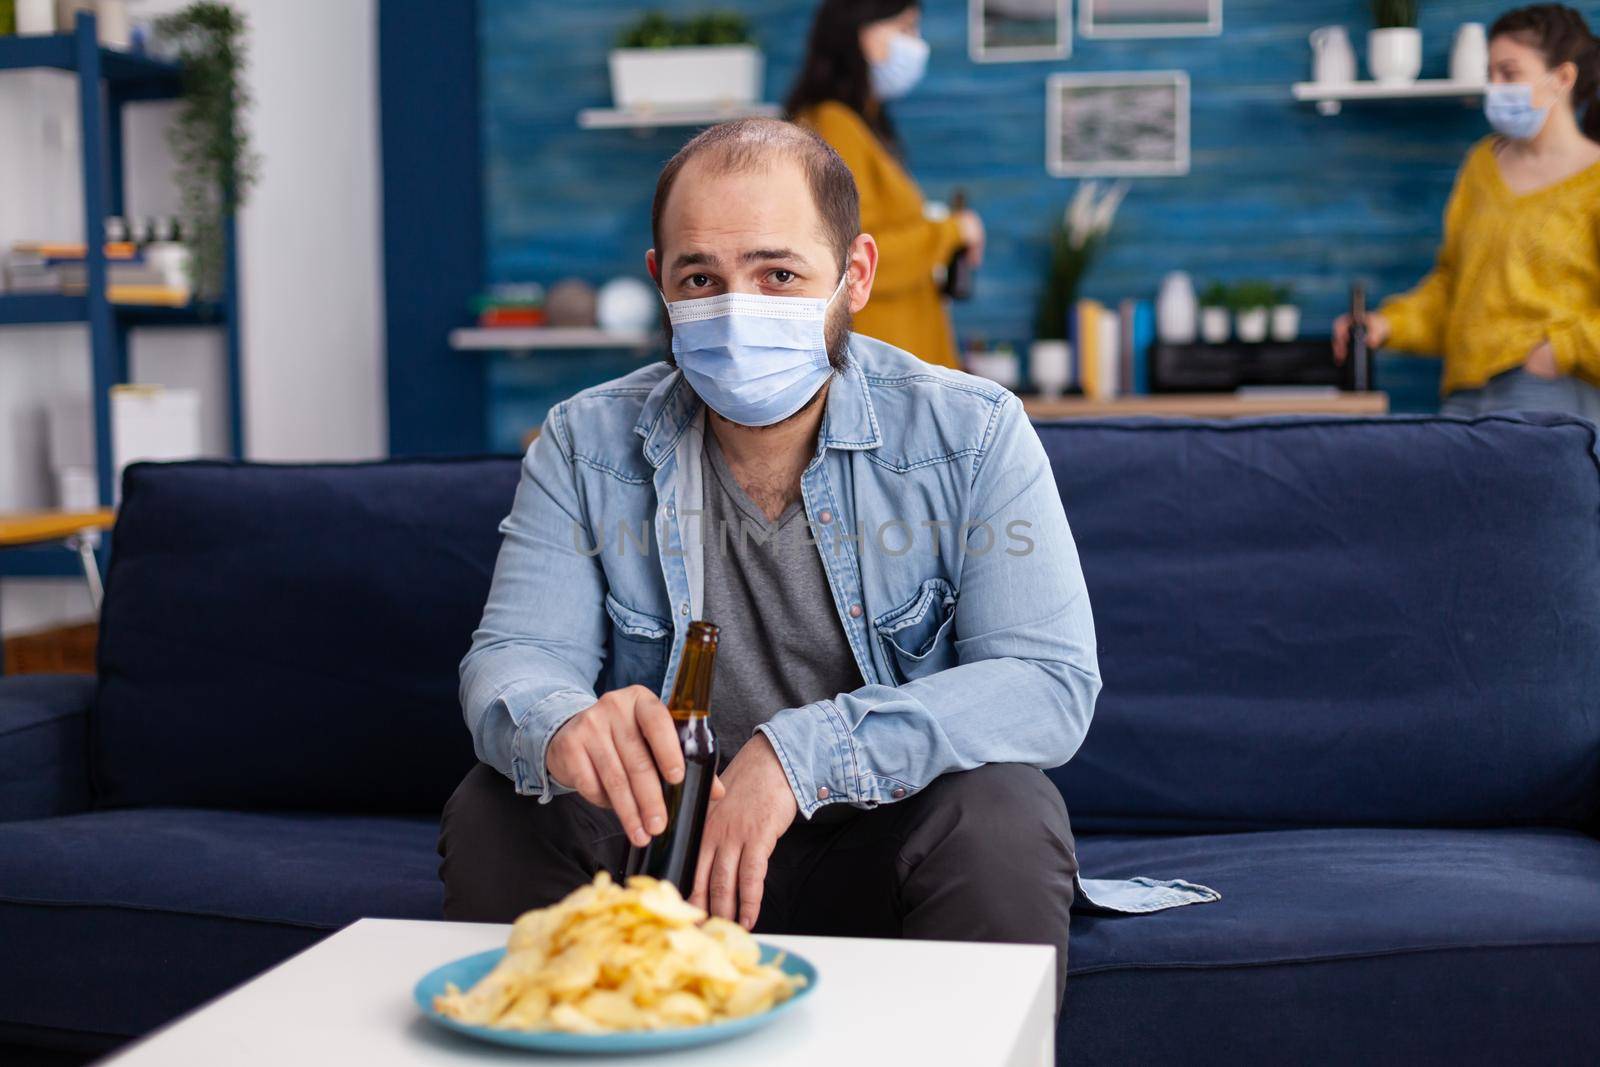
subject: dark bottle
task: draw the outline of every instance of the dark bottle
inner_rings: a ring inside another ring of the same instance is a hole
[[[955,252],[946,268],[944,288],[944,294],[954,300],[965,301],[972,297],[975,280],[975,269],[967,255],[967,249],[964,245]],[[957,189],[953,195],[950,207],[952,215],[968,208],[965,191]]]
[[[667,815],[667,827],[644,848],[631,848],[628,858],[627,875],[642,874],[675,883],[686,899],[691,892],[717,764],[715,739],[709,721],[709,708],[719,629],[709,622],[695,621],[690,624],[680,667],[668,707],[674,721],[685,764],[685,774],[680,784],[662,783]]]
[[[1359,282],[1352,285],[1350,304],[1350,324],[1347,360],[1347,380],[1352,391],[1369,391],[1375,388],[1374,373],[1374,356],[1368,338],[1366,296],[1364,288]]]

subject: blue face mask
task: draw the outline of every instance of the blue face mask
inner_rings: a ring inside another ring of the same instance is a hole
[[[1488,84],[1485,92],[1484,109],[1487,120],[1493,129],[1502,135],[1515,140],[1530,140],[1539,134],[1548,117],[1550,106],[1535,107],[1532,102],[1533,85],[1521,83]]]
[[[902,98],[911,92],[924,76],[929,59],[930,47],[923,38],[902,32],[897,32],[891,37],[887,56],[884,60],[870,65],[870,75],[873,92],[879,100],[888,101]]]
[[[677,365],[701,399],[719,414],[733,423],[755,427],[771,425],[791,416],[813,398],[832,373],[827,351],[826,324],[828,309],[846,285],[847,273],[828,300],[735,293],[666,303],[672,330],[672,349]]]

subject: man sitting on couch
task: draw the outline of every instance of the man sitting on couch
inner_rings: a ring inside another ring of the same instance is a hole
[[[838,155],[806,130],[772,119],[714,126],[687,144],[659,175],[647,265],[667,304],[672,357],[558,404],[528,453],[482,621],[460,670],[463,707],[481,763],[461,784],[445,810],[440,840],[447,919],[501,922],[556,900],[603,868],[618,876],[629,849],[665,825],[661,783],[684,773],[672,722],[660,698],[677,671],[688,623],[701,617],[719,624],[722,638],[710,707],[724,767],[704,835],[692,899],[751,928],[799,933],[1047,943],[1057,946],[1058,994],[1064,988],[1070,905],[1082,893],[1063,799],[1041,770],[1068,761],[1083,740],[1100,686],[1090,603],[1046,454],[1015,396],[992,383],[943,369],[849,329],[872,292],[878,246],[860,230],[856,186]],[[1140,910],[1214,896],[1186,883],[1101,885],[1117,908]]]

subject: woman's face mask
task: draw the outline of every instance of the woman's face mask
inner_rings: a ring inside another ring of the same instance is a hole
[[[931,48],[923,38],[904,32],[895,32],[890,38],[888,50],[884,60],[870,64],[870,77],[874,94],[879,100],[890,101],[904,97],[919,83],[925,73]]]
[[[1518,82],[1493,83],[1486,87],[1484,102],[1484,113],[1492,128],[1503,136],[1516,140],[1531,140],[1539,134],[1548,118],[1552,105],[1536,106],[1533,101],[1534,90],[1547,82],[1552,74],[1547,74],[1532,83]]]

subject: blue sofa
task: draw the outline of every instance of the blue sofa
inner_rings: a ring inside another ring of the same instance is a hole
[[[1067,798],[1087,876],[1178,875],[1219,888],[1222,901],[1139,917],[1076,916],[1059,1046],[1063,1062],[1578,1062],[1600,1051],[1600,482],[1594,427],[1575,419],[1529,418],[1062,423],[1040,427],[1081,552],[1096,613],[1106,687],[1085,747],[1055,778]],[[156,1026],[363,916],[438,917],[435,816],[473,757],[457,708],[455,666],[478,616],[519,468],[511,458],[316,466],[189,464],[130,468],[107,582],[98,679],[13,677],[0,682],[0,933],[0,1058],[105,1048]]]

